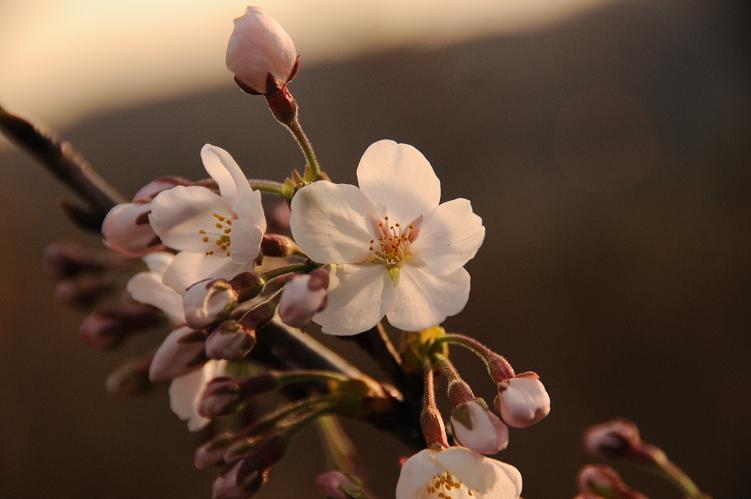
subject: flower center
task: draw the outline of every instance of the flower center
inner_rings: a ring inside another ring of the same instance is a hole
[[[471,489],[453,475],[449,471],[446,471],[433,477],[428,483],[426,487],[427,497],[434,497],[442,499],[458,498],[463,497],[473,497],[479,491]],[[458,494],[455,497],[454,493]],[[461,491],[463,487],[465,490]]]
[[[213,228],[207,230],[201,229],[198,233],[203,243],[207,244],[211,249],[205,250],[205,255],[210,256],[215,254],[215,251],[224,252],[225,256],[230,256],[229,248],[231,241],[230,235],[232,230],[232,217],[226,217],[213,212],[212,216],[216,221]]]
[[[404,262],[412,258],[410,251],[410,245],[416,239],[418,232],[411,223],[405,230],[399,223],[390,223],[388,216],[385,216],[383,220],[378,222],[376,229],[377,231],[377,239],[370,240],[369,245],[369,251],[371,254],[371,260],[382,264],[388,267],[394,281],[398,273],[398,267]]]

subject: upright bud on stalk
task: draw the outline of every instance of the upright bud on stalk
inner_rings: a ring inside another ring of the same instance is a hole
[[[365,497],[361,484],[354,480],[349,476],[339,471],[331,470],[318,475],[315,482],[318,489],[327,499],[353,499]]]
[[[161,242],[149,223],[148,216],[151,210],[151,204],[147,202],[139,202],[137,203],[123,203],[112,208],[103,221],[102,232],[106,245],[113,250],[125,256],[134,257],[139,257],[162,248]]]
[[[258,94],[270,94],[276,92],[287,84],[294,77],[298,64],[298,53],[291,38],[277,22],[258,7],[249,6],[243,16],[234,20],[234,30],[227,46],[226,61],[227,67],[235,76],[235,80],[242,89],[249,93]]]
[[[186,322],[188,326],[197,329],[203,328],[228,315],[238,302],[238,295],[226,279],[207,279],[195,283],[186,290],[183,301]]]
[[[527,372],[502,381],[498,385],[499,393],[495,400],[496,407],[504,422],[512,427],[524,428],[537,423],[550,413],[550,399],[538,375],[532,372]]]
[[[283,322],[291,326],[301,328],[309,324],[313,316],[324,309],[326,305],[327,290],[329,283],[329,274],[327,270],[317,269],[309,274],[296,276],[284,286],[279,306],[279,315]]]
[[[155,354],[149,370],[149,378],[153,381],[163,381],[171,379],[196,369],[205,362],[204,345],[206,341],[206,333],[202,331],[196,331],[184,326],[172,331],[161,344]]]
[[[579,490],[585,494],[596,494],[596,497],[604,497],[616,499],[647,499],[647,497],[626,485],[614,469],[605,465],[586,465],[580,472],[578,477]]]
[[[619,458],[633,456],[639,453],[642,443],[638,427],[632,422],[623,418],[619,418],[602,424],[592,426],[588,428],[584,435],[584,445],[586,450],[593,455],[602,458]]]

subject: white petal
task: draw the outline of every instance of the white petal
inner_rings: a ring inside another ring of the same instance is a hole
[[[198,406],[206,384],[214,378],[223,375],[226,367],[226,361],[209,360],[202,368],[176,378],[171,382],[169,390],[170,406],[173,412],[181,419],[187,422],[189,431],[198,431],[211,421],[198,415]]]
[[[465,199],[456,199],[448,202],[443,203],[431,212],[425,215],[420,225],[418,238],[411,245],[412,254],[419,260],[441,275],[449,274],[464,266],[477,252],[483,241],[485,233],[481,218],[473,213],[470,202]]]
[[[370,240],[375,239],[374,223],[376,215],[371,204],[357,187],[344,184],[335,184],[325,181],[318,181],[299,190],[292,199],[290,225],[295,241],[312,260],[322,263],[358,263],[364,261],[369,255]]]
[[[183,251],[176,255],[173,261],[165,271],[162,278],[163,283],[182,294],[191,285],[201,280],[213,277],[229,279],[248,269],[252,262],[248,265],[240,265],[233,261],[231,257],[219,256],[214,255],[208,256],[203,253],[198,253]]]
[[[481,494],[485,494],[494,487],[497,477],[497,469],[492,460],[464,447],[450,447],[437,454],[435,458],[441,467],[451,473],[454,477],[462,482],[467,488],[479,491]],[[484,496],[479,497],[496,497],[491,495]]]
[[[402,466],[396,489],[396,499],[414,499],[424,497],[429,497],[425,492],[428,485],[435,476],[441,474],[444,470],[435,462],[435,457],[440,451],[425,449],[410,457]]]
[[[149,217],[150,224],[165,245],[175,249],[199,252],[214,249],[211,244],[217,237],[211,237],[217,221],[213,216],[215,213],[227,217],[231,217],[231,205],[207,188],[195,186],[176,186],[157,195],[151,203],[152,208]],[[199,230],[207,231],[211,240],[207,243],[203,241]]]
[[[230,153],[219,147],[209,144],[205,144],[201,151],[201,156],[205,169],[209,174],[218,184],[221,196],[226,198],[230,203],[234,202],[236,197],[250,194],[252,190],[245,175]],[[259,200],[260,202],[260,193],[258,193]]]
[[[440,324],[447,317],[459,313],[467,303],[470,289],[470,277],[467,271],[461,268],[451,274],[443,276],[435,274],[429,268],[406,264],[400,268],[397,284],[394,288],[394,298],[392,307],[387,311],[387,316],[390,323],[400,329],[407,331],[417,331]]]
[[[127,285],[127,290],[131,297],[136,301],[156,307],[166,314],[173,324],[180,324],[185,322],[182,301],[182,297],[178,292],[162,283],[162,279],[160,274],[155,272],[142,272],[133,276],[129,281]]]
[[[142,259],[150,271],[158,274],[162,274],[173,260],[174,254],[162,251],[163,252],[155,252],[144,256]]]
[[[231,236],[230,250],[233,261],[239,264],[247,264],[254,261],[258,255],[262,238],[266,230],[266,220],[262,205],[260,191],[250,191],[247,193],[239,196],[233,207],[237,217],[233,222]]]
[[[361,158],[357,171],[358,181],[360,188],[376,208],[381,216],[389,216],[390,222],[398,222],[402,225],[406,225],[437,207],[440,200],[440,182],[427,159],[415,148],[406,144],[399,144],[390,140],[382,140],[370,145]]]
[[[393,295],[391,282],[386,267],[379,265],[339,265],[331,270],[329,288],[326,309],[313,317],[313,321],[321,325],[324,333],[335,335],[351,335],[363,332],[374,326],[384,315],[387,308],[391,303]]]
[[[488,498],[509,499],[516,499],[520,497],[522,490],[522,476],[518,469],[511,465],[497,460],[487,459],[495,467],[496,473],[496,479],[495,484],[487,495]]]

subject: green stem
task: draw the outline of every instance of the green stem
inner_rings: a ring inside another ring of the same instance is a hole
[[[340,382],[340,383],[348,381],[350,378],[342,374],[331,371],[321,370],[295,370],[291,371],[278,372],[280,386],[294,383],[318,381],[329,381]]]
[[[318,397],[308,398],[285,405],[268,415],[260,421],[253,424],[241,433],[246,436],[258,435],[264,433],[273,428],[281,421],[297,413],[304,413],[308,411],[318,411],[320,406],[329,410],[333,408],[335,400],[333,396]]]
[[[331,462],[331,466],[344,472],[357,475],[357,463],[355,446],[346,434],[338,418],[332,415],[328,415],[319,418],[316,422],[320,440],[321,440],[325,448],[326,454]]]
[[[687,474],[666,457],[664,459],[656,460],[656,464],[660,473],[667,479],[673,483],[688,499],[701,499],[706,497],[699,488]]]
[[[260,277],[267,282],[272,279],[286,274],[300,272],[307,273],[319,267],[319,265],[311,262],[304,263],[300,263],[292,264],[274,269],[260,274]]]
[[[471,337],[461,334],[451,333],[435,340],[433,345],[436,349],[443,344],[454,344],[468,349],[482,359],[485,363],[488,369],[490,376],[497,382],[503,379],[510,378],[515,375],[513,368],[506,359],[477,340]]]
[[[255,179],[247,179],[251,187],[256,190],[277,195],[284,197],[283,188],[283,183],[269,180]]]
[[[294,119],[288,126],[289,129],[295,138],[308,164],[312,178],[305,180],[314,181],[321,178],[321,168],[311,143],[304,131],[298,117],[296,115]]]

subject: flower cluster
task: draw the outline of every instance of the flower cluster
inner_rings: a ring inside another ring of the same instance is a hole
[[[196,467],[221,467],[212,491],[214,499],[252,497],[268,479],[271,469],[284,455],[291,438],[310,423],[318,424],[329,448],[346,440],[335,416],[363,419],[389,431],[402,424],[413,428],[400,434],[419,451],[404,461],[395,494],[398,499],[438,497],[519,498],[523,482],[517,468],[489,457],[508,447],[510,427],[522,428],[535,424],[550,412],[550,398],[535,372],[517,374],[504,358],[469,336],[445,332],[439,324],[462,311],[470,297],[470,275],[464,267],[478,252],[486,235],[483,223],[466,198],[441,202],[441,184],[429,160],[415,147],[390,140],[377,140],[365,150],[356,169],[358,186],[332,182],[321,166],[299,120],[298,105],[288,86],[298,71],[301,60],[290,36],[259,8],[251,7],[237,20],[227,48],[227,66],[242,91],[264,97],[275,119],[292,133],[306,160],[304,172],[291,171],[282,182],[249,178],[227,150],[207,143],[199,153],[208,178],[194,181],[178,177],[159,177],[141,188],[129,202],[115,205],[103,219],[102,234],[110,254],[95,254],[71,247],[50,249],[48,260],[69,300],[96,307],[81,328],[83,340],[98,348],[114,348],[131,334],[167,323],[169,331],[152,350],[123,364],[108,379],[107,388],[116,393],[136,393],[156,383],[169,382],[170,407],[194,432],[207,428],[208,438],[195,452]],[[355,336],[391,378],[387,383],[365,375],[298,329],[338,336]],[[498,390],[493,408],[476,396],[448,358],[453,345],[469,349],[481,359]],[[353,464],[333,450],[335,468],[322,473],[315,482],[325,497],[346,498],[371,496]],[[435,400],[434,375],[445,378],[452,410],[447,431]],[[274,412],[259,414],[256,398],[274,392],[281,401]],[[100,302],[127,276],[126,296],[105,308]],[[280,200],[267,222],[262,193]],[[391,344],[389,329],[401,336],[400,349]],[[408,411],[422,398],[422,413]],[[419,427],[426,443],[414,441]]]

